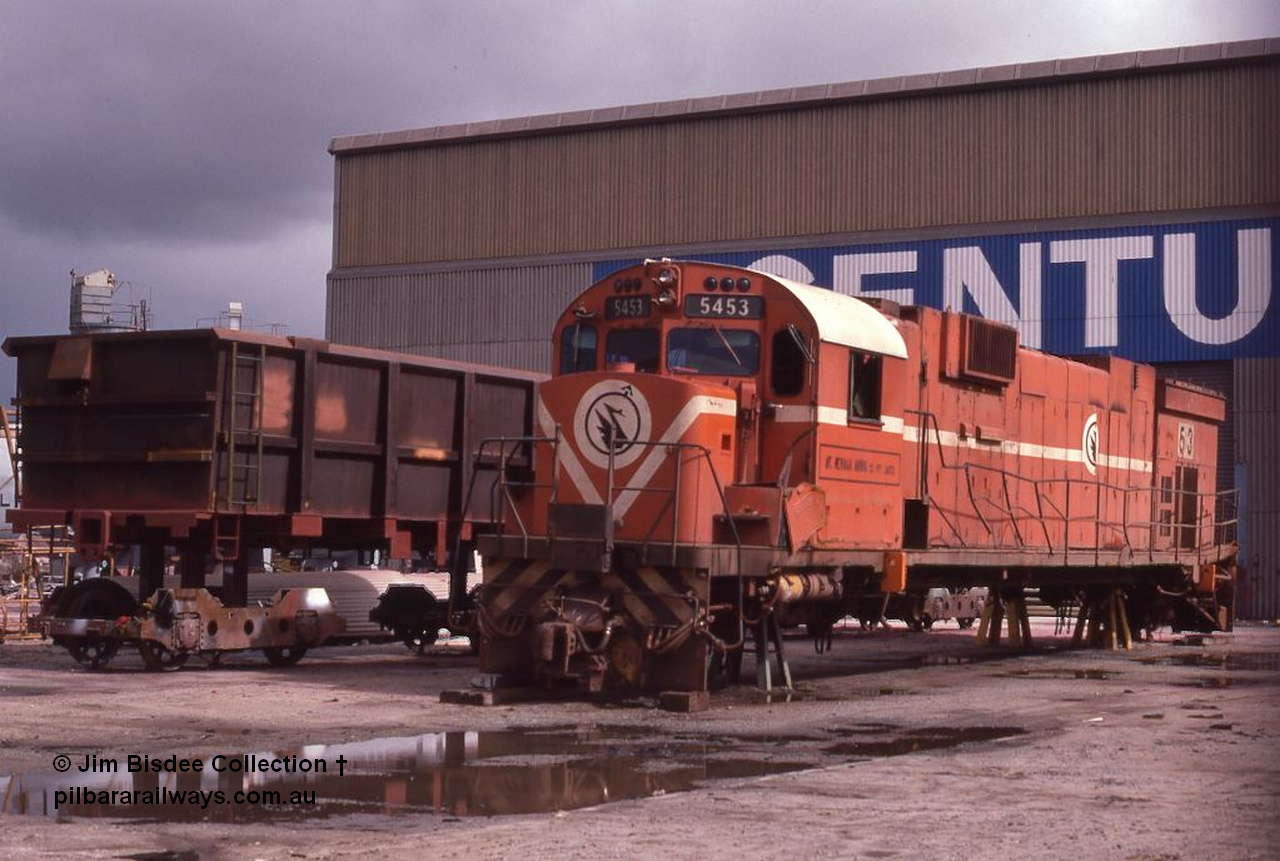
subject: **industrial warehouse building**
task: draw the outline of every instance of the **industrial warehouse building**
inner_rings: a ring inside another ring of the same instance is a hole
[[[1239,488],[1242,581],[1237,606],[1242,619],[1280,617],[1280,297],[1274,296],[1280,205],[1280,38],[871,80],[339,138],[330,144],[335,160],[334,254],[327,295],[327,337],[333,341],[548,371],[552,322],[574,295],[616,268],[646,257],[690,258],[747,265],[845,292],[971,311],[1017,326],[1024,344],[1064,355],[1111,354],[1158,364],[1163,371],[1225,392],[1230,410],[1221,439],[1219,485]]]

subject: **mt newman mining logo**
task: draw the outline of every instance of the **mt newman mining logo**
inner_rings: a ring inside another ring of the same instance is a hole
[[[638,444],[651,438],[652,418],[648,402],[644,395],[632,385],[618,380],[606,380],[593,385],[582,396],[575,411],[574,428],[578,449],[587,461],[600,468],[608,467],[611,452],[615,469],[625,467],[637,459],[646,447]]]

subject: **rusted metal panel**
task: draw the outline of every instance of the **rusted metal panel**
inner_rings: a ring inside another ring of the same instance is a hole
[[[242,527],[270,546],[287,546],[292,538],[323,537],[359,544],[378,544],[382,539],[437,541],[436,523],[456,523],[472,460],[483,436],[530,434],[536,374],[331,344],[215,329],[71,337],[59,336],[8,339],[3,349],[18,360],[17,403],[22,413],[21,460],[26,484],[22,510],[10,513],[13,523],[54,523],[87,518],[136,539],[147,529],[182,538],[195,529],[215,549],[235,550]],[[66,379],[55,367],[68,342],[83,356],[84,378]]]
[[[1160,73],[1060,79],[1006,86],[899,92],[871,100],[787,103],[775,110],[653,119],[634,125],[585,126],[527,137],[462,139],[392,150],[339,149],[337,268],[501,257],[734,240],[1267,204],[1280,199],[1280,167],[1269,153],[1279,133],[1280,64],[1272,55],[1244,65],[1163,69]]]
[[[1241,566],[1240,614],[1242,618],[1275,620],[1280,617],[1280,529],[1275,528],[1280,521],[1280,435],[1275,431],[1280,420],[1280,359],[1238,359],[1234,364],[1234,402],[1236,426],[1236,475],[1243,497],[1244,517],[1240,528]]]

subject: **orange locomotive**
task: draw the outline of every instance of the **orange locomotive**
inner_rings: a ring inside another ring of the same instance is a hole
[[[564,311],[554,330],[553,379],[540,386],[534,438],[489,441],[504,463],[491,497],[503,510],[504,532],[480,540],[486,568],[476,613],[481,637],[481,667],[492,681],[572,681],[589,690],[613,687],[701,694],[717,669],[736,677],[745,647],[754,638],[760,679],[767,684],[769,642],[781,651],[780,627],[802,623],[824,638],[835,621],[893,593],[922,594],[930,587],[991,586],[989,613],[1014,612],[1027,585],[1057,604],[1080,601],[1093,610],[1092,633],[1129,634],[1125,609],[1136,624],[1229,625],[1234,545],[1225,541],[1215,478],[1218,424],[1225,410],[1217,394],[1157,378],[1153,368],[1106,356],[1075,362],[1019,347],[1016,329],[968,315],[867,301],[728,265],[660,260],[623,269],[586,290]]]

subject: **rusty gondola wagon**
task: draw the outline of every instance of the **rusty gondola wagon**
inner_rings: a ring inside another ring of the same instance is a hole
[[[258,648],[277,664],[290,664],[344,624],[323,588],[283,590],[264,606],[248,606],[248,560],[251,547],[377,549],[394,560],[417,554],[443,561],[447,550],[487,527],[487,504],[464,508],[463,497],[474,473],[490,474],[498,465],[475,455],[482,438],[530,434],[537,374],[225,329],[10,338],[2,348],[17,360],[17,405],[22,415],[19,457],[24,482],[22,506],[7,513],[15,529],[70,526],[81,559],[98,559],[136,548],[140,562],[137,593],[103,577],[70,584],[49,599],[35,625],[85,663],[101,665],[125,643],[136,644],[149,667],[177,666],[190,654]],[[166,554],[177,553],[181,588],[164,589]],[[221,586],[205,588],[207,575],[221,568]]]

